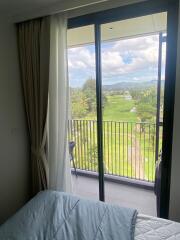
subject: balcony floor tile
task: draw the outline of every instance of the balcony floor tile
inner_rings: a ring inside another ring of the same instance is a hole
[[[117,183],[106,181],[105,184],[106,197],[106,202],[114,204],[117,204],[121,206],[137,209],[139,213],[145,214],[153,216],[156,216],[156,198],[153,191],[149,190],[142,189],[137,187],[125,185]],[[98,181],[97,179],[81,176],[75,177],[75,175],[72,175],[73,191],[74,194],[91,199],[96,200],[98,200]]]

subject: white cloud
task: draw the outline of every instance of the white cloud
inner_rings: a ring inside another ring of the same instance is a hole
[[[72,69],[76,69],[87,68],[95,68],[95,53],[90,51],[90,50],[85,47],[76,47],[78,48],[73,48],[68,50],[69,63],[69,67]]]
[[[158,59],[158,49],[159,45],[158,36],[154,35],[155,36],[148,36],[131,39],[125,40],[117,41],[113,43],[102,43],[102,68],[103,78],[108,80],[117,76],[117,80],[120,77],[128,78],[131,76],[133,80],[140,79],[145,76],[141,76],[145,71],[146,79],[156,76]],[[79,73],[82,77],[84,71],[84,77],[91,76],[95,74],[95,55],[94,46],[88,47],[84,46],[82,47],[73,48],[68,50],[69,64],[69,70],[71,73],[71,78]],[[163,66],[165,62],[165,48],[163,48]],[[146,76],[149,74],[149,77]]]

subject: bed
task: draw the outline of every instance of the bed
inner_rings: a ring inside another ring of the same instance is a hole
[[[175,222],[150,216],[142,215],[143,214],[138,214],[137,216],[135,230],[135,240],[180,240],[180,223]]]
[[[98,201],[92,201],[80,198],[69,194],[52,191],[43,191],[38,194],[12,217],[1,226],[0,227],[0,239],[3,240],[33,240],[82,240],[114,240],[118,239],[127,240],[175,240],[180,239],[180,223],[178,223],[153,217],[138,214],[135,209],[130,209],[103,203]]]

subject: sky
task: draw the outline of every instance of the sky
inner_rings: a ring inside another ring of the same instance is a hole
[[[158,57],[159,39],[158,35],[153,35],[149,36],[146,36],[129,39],[120,40],[111,42],[102,42],[101,48],[102,54],[102,85],[109,85],[114,84],[120,82],[129,82],[146,81],[157,80],[158,62]],[[85,46],[76,47],[68,49],[68,57],[69,79],[71,87],[82,87],[86,80],[90,78],[95,78],[95,45],[83,45]],[[164,78],[165,58],[165,45],[163,48],[162,71],[162,79]]]

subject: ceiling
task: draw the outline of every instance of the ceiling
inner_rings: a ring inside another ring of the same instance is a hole
[[[76,16],[84,14],[86,14],[86,12],[90,12],[99,11],[128,4],[144,1],[149,1],[147,0],[0,0],[0,18],[3,17],[8,17],[14,22],[19,22],[38,17],[56,13],[59,12],[68,11],[68,16],[73,17],[71,16]],[[93,6],[96,5],[96,7]]]
[[[64,11],[73,10],[79,8],[90,6],[99,3],[107,2],[111,1],[113,2],[116,0],[94,0],[88,1],[90,0],[0,0],[0,17],[4,16],[16,18],[16,17],[21,19],[22,18],[26,20],[32,18],[40,16],[48,15],[54,13]],[[126,0],[119,0],[119,2],[124,1],[128,1]],[[133,1],[135,0],[131,0],[129,1]]]
[[[132,38],[137,36],[154,34],[157,33],[161,32],[165,32],[167,27],[167,14],[168,13],[164,12],[163,13],[159,13],[130,19],[103,24],[101,26],[101,37],[102,41],[115,41],[113,40]],[[86,26],[73,29],[68,30],[68,47],[74,47],[81,46],[87,44],[94,44],[95,39],[94,38],[94,25],[90,25]]]
[[[47,7],[49,6],[47,5],[58,3],[56,2],[64,1],[62,0],[0,0],[0,15],[7,16],[12,16],[21,14],[22,12],[31,11],[42,8]]]

